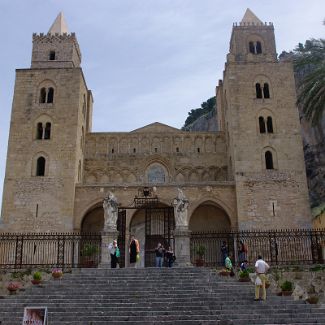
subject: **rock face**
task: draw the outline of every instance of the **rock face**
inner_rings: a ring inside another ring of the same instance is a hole
[[[217,119],[215,111],[212,111],[207,114],[201,116],[190,125],[186,127],[187,132],[188,131],[218,131],[218,128]]]
[[[303,145],[306,168],[307,179],[308,183],[310,203],[312,208],[318,206],[325,201],[325,136],[324,132],[325,128],[325,113],[318,125],[314,127],[305,119],[302,107],[299,104],[298,108],[301,126],[301,132],[303,139]],[[296,90],[298,90],[298,85],[310,70],[295,71]],[[293,53],[282,52],[279,58],[282,61],[289,61],[293,59],[294,55]]]

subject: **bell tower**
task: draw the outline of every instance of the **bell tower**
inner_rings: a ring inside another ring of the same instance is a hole
[[[306,228],[311,226],[311,221],[300,126],[296,101],[295,85],[292,66],[291,62],[280,62],[277,58],[273,23],[263,22],[248,8],[240,23],[234,23],[230,43],[230,48],[225,68],[223,81],[219,81],[217,89],[219,128],[225,132],[227,144],[227,152],[230,178],[234,180],[236,189],[238,222],[239,229]]]
[[[82,181],[83,162],[85,134],[91,131],[92,97],[91,91],[87,87],[81,66],[81,54],[76,35],[70,32],[61,12],[55,20],[47,34],[33,34],[33,45],[31,67],[27,69],[17,69],[12,109],[2,210],[1,229],[5,231],[72,231],[75,190],[75,186]]]

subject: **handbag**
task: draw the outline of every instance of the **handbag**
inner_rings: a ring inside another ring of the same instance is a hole
[[[257,286],[261,286],[262,285],[262,281],[258,275],[255,280],[255,285]]]
[[[140,260],[140,256],[139,252],[136,256],[136,262],[139,262]]]
[[[119,258],[120,256],[120,251],[118,247],[116,249],[116,257]]]

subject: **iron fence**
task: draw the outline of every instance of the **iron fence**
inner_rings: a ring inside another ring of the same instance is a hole
[[[297,230],[287,229],[285,230],[263,231],[249,231],[211,232],[197,232],[191,234],[191,262],[195,265],[198,256],[197,251],[199,246],[204,246],[204,260],[205,266],[219,266],[224,265],[223,256],[221,250],[224,241],[227,247],[227,252],[231,257],[236,266],[244,259],[247,259],[251,266],[257,259],[258,255],[262,255],[265,260],[272,265],[286,265],[309,264],[324,263],[325,257],[325,230]],[[240,254],[240,248],[242,243],[247,247],[247,253]]]
[[[95,267],[100,263],[101,249],[101,235],[94,233],[28,233],[24,234],[10,233],[0,234],[0,268],[5,268],[16,269],[34,267],[58,267],[67,268],[90,267]]]

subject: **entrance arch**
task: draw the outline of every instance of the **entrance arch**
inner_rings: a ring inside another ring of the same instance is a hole
[[[157,205],[151,206],[144,206],[137,209],[130,222],[130,236],[133,235],[139,240],[140,248],[140,267],[148,267],[155,266],[155,249],[160,241],[167,249],[167,246],[171,246],[174,248],[172,233],[175,227],[175,223],[173,207],[168,206],[158,202]]]
[[[210,266],[223,265],[224,263],[221,252],[221,246],[224,240],[229,244],[230,239],[229,234],[232,227],[229,216],[225,210],[218,204],[212,201],[205,201],[196,208],[192,214],[189,223],[189,228],[191,231],[190,251],[191,261],[195,266],[196,261],[199,257],[197,253],[199,247],[204,246],[205,253],[204,256],[204,262],[205,266]]]

